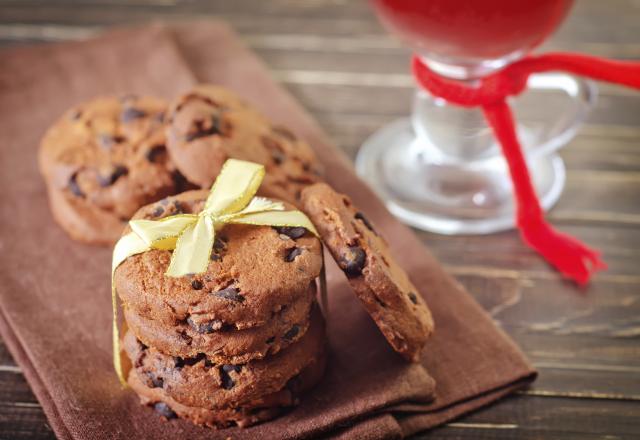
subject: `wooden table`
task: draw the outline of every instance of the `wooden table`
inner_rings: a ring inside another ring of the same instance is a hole
[[[602,84],[599,103],[576,138],[562,152],[568,168],[566,191],[549,217],[559,227],[603,251],[610,270],[597,276],[589,289],[583,292],[561,279],[540,258],[522,244],[515,232],[475,237],[447,237],[418,232],[421,239],[525,351],[541,373],[533,388],[418,437],[488,439],[545,439],[640,438],[640,93]],[[66,0],[0,0],[0,43],[7,46],[34,42],[86,38],[106,26],[157,19],[172,20],[216,16],[229,21],[271,68],[274,74],[304,105],[352,158],[367,135],[382,125],[408,113],[413,90],[407,67],[409,52],[383,32],[365,2],[349,0],[197,1],[161,0]],[[640,0],[578,0],[570,18],[544,49],[562,49],[620,58],[640,58]],[[42,439],[54,437],[42,410],[17,366],[0,341],[0,439]]]

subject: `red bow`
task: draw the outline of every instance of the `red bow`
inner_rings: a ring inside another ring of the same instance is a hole
[[[545,219],[530,178],[526,163],[514,127],[513,116],[505,98],[521,93],[525,90],[529,74],[551,71],[565,71],[599,80],[640,88],[640,63],[608,60],[590,56],[564,53],[552,53],[539,56],[527,57],[479,80],[479,85],[474,87],[454,80],[444,78],[431,70],[415,55],[412,61],[413,74],[420,86],[432,94],[454,104],[466,107],[481,107],[488,123],[500,143],[510,171],[517,203],[517,224],[525,241],[563,274],[581,285],[587,284],[592,273],[607,267],[601,259],[598,251],[588,247],[575,238],[554,229]]]

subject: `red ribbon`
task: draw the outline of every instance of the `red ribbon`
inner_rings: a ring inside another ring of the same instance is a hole
[[[512,113],[506,101],[507,96],[515,96],[525,90],[529,75],[542,72],[561,71],[640,89],[640,63],[608,60],[591,56],[565,53],[552,53],[539,56],[529,56],[479,80],[479,85],[473,86],[440,76],[429,68],[415,55],[412,61],[413,74],[420,86],[433,95],[444,99],[450,103],[466,107],[481,107],[488,123],[500,143],[509,167],[517,204],[517,223],[524,241],[538,252],[561,273],[581,285],[587,284],[592,273],[607,267],[600,257],[600,252],[590,248],[576,239],[553,228],[545,219],[530,178],[525,159],[515,131]]]

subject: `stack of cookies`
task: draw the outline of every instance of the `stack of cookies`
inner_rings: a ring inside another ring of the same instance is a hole
[[[210,427],[246,426],[274,417],[285,408],[295,404],[298,395],[319,382],[324,370],[325,354],[324,320],[316,302],[316,281],[322,266],[321,245],[318,239],[303,228],[278,228],[248,225],[227,225],[217,234],[207,271],[197,275],[174,278],[164,276],[171,257],[171,251],[155,249],[129,257],[116,270],[114,278],[115,287],[121,300],[128,329],[124,335],[123,348],[132,364],[127,381],[144,403],[152,406],[165,418],[181,417]],[[189,191],[141,208],[133,218],[157,219],[179,213],[198,213],[203,207],[208,191]]]
[[[272,125],[267,118],[230,91],[218,86],[199,85],[169,104],[158,98],[131,96],[98,98],[77,106],[65,113],[47,132],[42,140],[39,155],[40,169],[47,185],[51,209],[55,219],[73,239],[92,244],[112,244],[117,241],[131,216],[142,206],[189,189],[210,188],[228,158],[252,161],[264,165],[267,172],[260,194],[298,204],[302,188],[320,180],[320,169],[312,149],[286,128]]]
[[[150,97],[99,98],[68,111],[46,134],[41,145],[39,159],[54,217],[72,238],[89,243],[110,244],[129,231],[127,221],[131,218],[156,220],[178,214],[195,214],[202,210],[210,188],[228,158],[264,164],[266,174],[258,194],[284,201],[287,209],[297,206],[305,211],[365,308],[393,349],[409,361],[417,362],[434,326],[430,311],[419,292],[392,255],[387,242],[351,200],[320,181],[320,170],[311,148],[286,129],[274,125],[230,91],[211,85],[199,85],[171,103]],[[212,427],[247,426],[273,418],[319,381],[325,369],[325,322],[316,301],[316,280],[323,266],[321,242],[304,228],[230,224],[216,232],[206,272],[177,278],[164,276],[171,259],[171,251],[154,249],[128,257],[114,272],[114,285],[122,304],[126,326],[122,346],[131,364],[127,381],[143,402],[167,418],[179,417]]]

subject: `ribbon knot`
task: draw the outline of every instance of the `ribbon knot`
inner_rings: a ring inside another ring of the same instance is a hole
[[[205,272],[209,265],[216,232],[228,224],[304,227],[318,237],[316,229],[303,212],[296,210],[286,211],[283,203],[255,196],[266,172],[263,165],[233,159],[229,159],[225,163],[212,187],[202,210],[197,214],[178,214],[158,220],[139,219],[129,221],[131,232],[123,236],[116,244],[113,252],[112,269],[113,344],[114,366],[122,385],[126,385],[120,359],[119,334],[117,319],[117,297],[113,278],[117,267],[129,257],[152,249],[173,250],[170,263],[164,275],[176,277]],[[323,297],[325,297],[324,276],[320,280]]]
[[[517,206],[517,224],[525,241],[563,274],[582,285],[587,284],[592,273],[606,268],[606,264],[600,259],[598,251],[591,249],[574,238],[557,231],[545,221],[543,212],[532,185],[525,158],[518,140],[511,111],[506,101],[506,97],[517,95],[525,90],[529,74],[551,71],[563,71],[640,89],[640,63],[609,60],[590,56],[565,53],[554,53],[538,56],[526,57],[472,84],[468,84],[445,78],[432,71],[415,55],[412,61],[412,71],[419,85],[434,96],[442,98],[453,104],[465,107],[481,107],[487,122],[501,146],[511,174]]]

